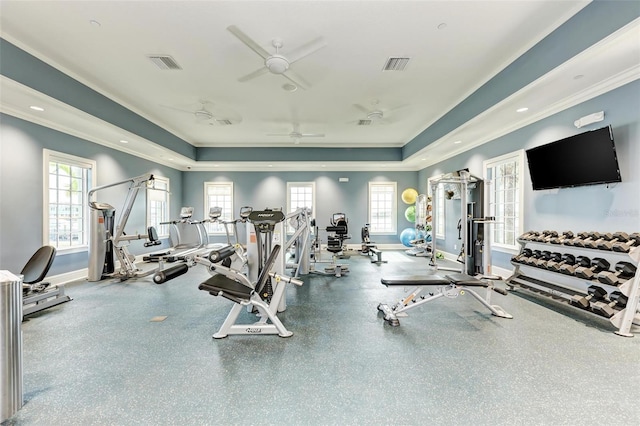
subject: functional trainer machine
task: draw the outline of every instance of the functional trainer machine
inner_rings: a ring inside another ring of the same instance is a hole
[[[154,178],[152,174],[146,174],[140,176],[91,189],[88,193],[89,206],[91,211],[89,253],[88,276],[88,281],[97,281],[107,278],[117,278],[122,281],[132,278],[147,276],[163,269],[163,265],[161,261],[157,268],[144,272],[135,265],[135,257],[128,250],[129,241],[143,239],[148,240],[143,244],[147,247],[160,244],[155,228],[149,227],[146,234],[125,235],[125,228],[138,192],[142,189],[146,190],[149,186],[153,184]],[[119,223],[115,226],[115,208],[109,204],[93,201],[92,197],[96,192],[124,184],[130,184]],[[117,272],[115,267],[114,254],[119,263]]]
[[[314,264],[311,272],[324,275],[334,275],[339,278],[344,274],[349,273],[349,265],[336,263],[338,258],[344,258],[343,251],[344,241],[350,238],[348,231],[348,220],[344,213],[334,213],[330,221],[330,226],[326,227],[325,231],[330,233],[327,238],[327,249],[332,255],[331,263],[321,271],[315,267],[319,264],[324,264],[320,261],[321,253],[321,249],[318,241],[319,235],[317,224],[315,229],[316,239],[314,243],[314,247],[317,252],[314,255]]]

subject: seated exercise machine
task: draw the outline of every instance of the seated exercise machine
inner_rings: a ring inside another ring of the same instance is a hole
[[[468,292],[494,315],[503,318],[512,319],[512,315],[505,312],[500,306],[491,304],[491,295],[493,291],[506,296],[508,291],[495,287],[492,280],[480,280],[465,274],[456,273],[443,276],[436,275],[416,276],[401,276],[388,279],[382,278],[381,282],[386,286],[415,286],[405,296],[392,306],[380,303],[377,309],[384,314],[384,319],[392,326],[400,326],[398,318],[408,316],[406,312],[417,307],[442,297],[455,298]],[[484,287],[487,291],[485,297],[480,296],[472,287]],[[436,287],[435,291],[425,295],[419,296],[425,287]]]
[[[349,273],[349,267],[345,264],[337,264],[337,258],[347,258],[343,253],[344,241],[351,238],[348,232],[348,220],[344,213],[334,213],[330,221],[330,226],[326,227],[325,231],[334,234],[329,234],[327,238],[327,249],[332,255],[332,260],[329,266],[325,267],[323,272],[313,268],[312,272],[327,275],[334,275],[339,278],[345,273]],[[314,256],[315,264],[322,263],[317,260],[320,258],[320,245],[317,240],[319,237],[318,228],[316,225],[316,241],[313,246],[319,251]]]
[[[149,227],[146,234],[137,234],[127,235],[124,230],[139,190],[150,188],[149,184],[153,185],[154,179],[153,174],[146,174],[140,176],[91,189],[88,193],[89,206],[91,211],[88,273],[88,281],[99,281],[106,278],[116,278],[122,281],[133,278],[148,276],[163,269],[163,262],[160,260],[158,267],[145,272],[135,265],[135,256],[128,251],[129,241],[143,239],[147,240],[143,245],[147,247],[160,244],[155,228]],[[92,195],[101,190],[128,183],[129,187],[120,219],[117,226],[115,226],[115,208],[108,204],[92,200]],[[115,267],[114,254],[118,261],[118,271]]]
[[[51,246],[43,246],[36,251],[28,261],[20,273],[23,277],[23,317],[59,304],[73,300],[64,292],[64,285],[51,286],[49,282],[43,282],[54,260],[56,253],[55,247]]]
[[[298,208],[298,209],[286,215],[285,221],[277,225],[282,225],[281,235],[288,234],[284,228],[288,224],[293,230],[293,234],[287,237],[284,247],[284,251],[290,254],[288,258],[285,258],[285,265],[283,269],[288,270],[292,270],[292,276],[296,278],[309,273],[310,251],[311,244],[310,238],[312,222],[311,215],[311,209],[307,208]]]
[[[271,237],[276,224],[283,221],[285,217],[281,211],[267,210],[252,212],[248,219],[255,227],[257,235],[262,237],[258,244],[259,250],[269,254],[260,271],[257,280],[253,283],[244,273],[222,265],[222,261],[236,252],[232,246],[218,251],[213,251],[206,257],[196,256],[195,261],[206,266],[212,275],[209,279],[199,285],[199,289],[205,291],[214,296],[221,296],[235,303],[218,332],[212,336],[217,339],[239,334],[250,335],[263,335],[276,334],[282,337],[289,337],[294,334],[285,327],[277,316],[278,312],[282,312],[282,302],[285,297],[286,284],[302,285],[303,281],[271,271],[275,265],[281,249],[281,245],[274,245],[271,250]],[[251,314],[258,314],[259,320],[249,324],[236,324],[239,316],[245,306]]]
[[[229,221],[220,221],[224,226],[228,245],[234,247],[235,251],[235,254],[225,259],[225,265],[236,270],[242,271],[246,274],[248,274],[248,264],[247,247],[241,244],[238,235],[238,223],[246,223],[249,216],[252,212],[253,208],[249,206],[242,206],[239,211],[239,218]],[[229,229],[230,224],[233,228],[234,242],[231,241],[231,233]],[[220,213],[223,210],[219,207],[214,207],[214,209],[220,209]]]
[[[387,263],[387,261],[382,260],[382,251],[377,248],[376,244],[371,241],[370,237],[369,228],[370,224],[366,224],[361,230],[362,245],[360,252],[364,255],[368,255],[372,257],[371,262],[376,264]]]

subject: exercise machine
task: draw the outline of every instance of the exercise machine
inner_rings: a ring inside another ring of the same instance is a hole
[[[265,335],[276,334],[282,337],[289,337],[294,334],[285,327],[277,316],[278,312],[283,312],[282,308],[285,297],[287,284],[302,285],[302,281],[273,271],[278,257],[281,253],[281,247],[278,243],[272,246],[272,237],[276,224],[282,222],[285,217],[281,211],[273,210],[253,211],[247,219],[253,224],[258,235],[262,235],[261,241],[257,241],[258,251],[262,254],[269,253],[262,264],[257,280],[253,281],[241,272],[222,265],[222,261],[235,252],[231,246],[218,252],[211,252],[208,257],[199,256],[195,257],[196,262],[206,266],[213,276],[199,285],[199,289],[205,291],[214,296],[221,296],[235,303],[218,332],[212,336],[217,339],[239,334],[248,335]],[[238,318],[244,306],[250,313],[259,316],[258,320],[249,324],[237,324]]]
[[[344,241],[351,238],[348,232],[348,220],[344,213],[334,213],[330,220],[330,225],[324,229],[328,233],[326,250],[331,253],[332,258],[331,263],[322,270],[318,270],[317,265],[327,263],[321,262],[321,246],[319,242],[319,234],[317,224],[315,230],[316,239],[314,243],[314,264],[310,272],[325,275],[332,275],[339,277],[349,272],[349,267],[345,264],[339,264],[337,261],[338,257],[342,259],[347,258],[344,254]]]
[[[371,241],[370,237],[369,228],[370,224],[366,224],[361,230],[362,243],[360,252],[364,255],[372,256],[371,263],[377,263],[375,264],[387,263],[387,261],[382,260],[382,251],[377,248],[376,244]]]
[[[52,285],[44,280],[55,258],[56,250],[54,246],[43,246],[37,250],[27,262],[20,273],[23,277],[23,317],[72,300],[69,296],[65,294],[64,285]]]
[[[381,283],[386,286],[414,286],[411,290],[396,303],[392,306],[382,303],[378,305],[378,310],[383,313],[385,321],[392,326],[400,326],[399,318],[408,316],[407,311],[443,297],[453,299],[468,293],[484,306],[495,316],[509,319],[514,318],[499,306],[491,304],[491,295],[493,291],[506,296],[508,291],[494,286],[494,281],[477,279],[469,275],[457,273],[443,276],[437,275],[415,276],[403,276],[386,279],[382,278]],[[484,298],[472,288],[486,288],[486,294]],[[434,286],[436,290],[426,295],[420,295],[424,290]]]
[[[287,237],[284,246],[284,251],[290,255],[287,257],[283,257],[285,264],[282,270],[292,270],[291,276],[297,278],[301,275],[309,274],[310,267],[310,251],[312,244],[310,240],[312,221],[310,208],[299,208],[294,211],[286,215],[285,220],[275,226],[281,228],[279,235],[287,235],[286,229],[287,223],[294,231],[291,236]]]
[[[116,278],[122,281],[129,279],[147,276],[163,269],[164,264],[160,261],[157,268],[145,271],[137,267],[135,261],[135,256],[128,251],[129,241],[145,239],[144,247],[148,247],[159,244],[155,228],[149,227],[146,234],[125,234],[125,227],[138,193],[142,189],[153,188],[154,177],[151,173],[101,186],[91,189],[88,193],[88,203],[91,211],[88,273],[88,280],[93,282],[108,278]],[[93,195],[98,191],[125,184],[129,184],[128,190],[119,222],[115,226],[115,208],[109,204],[92,200]],[[118,269],[116,269],[114,257],[118,259]]]

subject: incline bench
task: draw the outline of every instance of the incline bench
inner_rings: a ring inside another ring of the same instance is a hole
[[[384,315],[384,319],[392,326],[400,326],[398,317],[407,317],[406,311],[442,297],[455,298],[468,292],[483,305],[490,310],[493,315],[503,318],[514,318],[497,305],[492,305],[490,301],[491,292],[495,291],[503,295],[507,294],[506,290],[494,287],[492,280],[480,280],[465,274],[457,273],[447,275],[443,277],[438,275],[414,276],[402,276],[390,278],[382,278],[380,282],[386,286],[414,286],[409,292],[393,306],[381,303],[377,307]],[[437,292],[418,297],[425,287],[437,287]],[[487,289],[486,297],[482,297],[470,287],[483,287]]]

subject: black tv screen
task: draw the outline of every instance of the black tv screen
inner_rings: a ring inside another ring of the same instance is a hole
[[[569,187],[617,182],[621,182],[621,178],[611,126],[607,126],[599,129],[579,134],[544,145],[530,149],[526,151],[529,169],[534,190]]]

